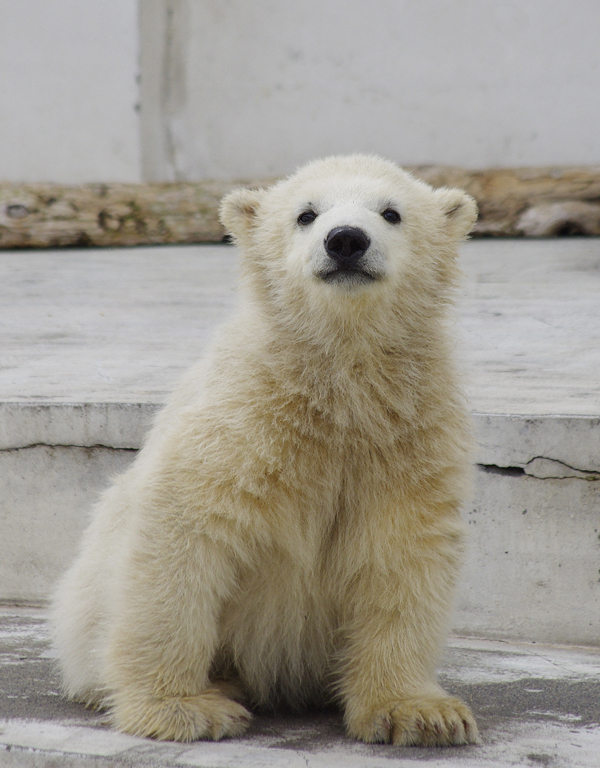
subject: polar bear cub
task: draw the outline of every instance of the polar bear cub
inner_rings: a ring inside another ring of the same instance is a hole
[[[457,247],[477,218],[474,200],[457,189],[433,189],[392,164],[374,156],[356,155],[319,160],[266,190],[237,189],[222,201],[221,218],[240,248],[244,297],[237,316],[224,327],[206,360],[190,372],[166,404],[135,463],[104,496],[85,535],[78,558],[59,585],[52,608],[55,642],[67,695],[89,705],[109,708],[116,728],[132,734],[180,741],[241,735],[252,718],[248,708],[339,703],[349,736],[366,741],[413,745],[451,745],[477,742],[477,726],[468,707],[438,686],[434,668],[444,637],[462,551],[463,529],[458,509],[470,490],[470,423],[453,363],[447,313],[457,275]]]

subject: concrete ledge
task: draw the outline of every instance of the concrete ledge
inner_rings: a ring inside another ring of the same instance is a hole
[[[541,477],[584,477],[587,472],[590,480],[599,479],[597,475],[600,470],[600,418],[583,416],[487,414],[474,413],[477,440],[476,463],[485,466],[509,467],[521,468],[529,475]]]
[[[161,406],[157,403],[22,403],[0,402],[0,452],[33,447],[38,445],[72,447],[93,447],[98,446],[117,449],[139,449],[156,413]]]
[[[455,632],[489,637],[561,643],[600,644],[600,480],[600,239],[549,241],[481,241],[467,243],[462,253],[465,276],[458,316],[478,439],[475,496],[465,511],[472,537],[454,622]],[[87,251],[0,253],[0,353],[0,537],[4,545],[0,566],[0,601],[43,603],[58,575],[71,560],[97,494],[132,461],[156,410],[180,374],[201,355],[216,325],[228,315],[235,303],[236,251],[229,246]]]
[[[477,439],[476,463],[486,466],[511,467],[522,468],[528,474],[545,477],[577,477],[589,472],[595,480],[595,473],[600,472],[600,417],[545,415],[524,415],[473,413]],[[161,407],[159,403],[86,403],[0,402],[0,452],[37,446],[92,447],[96,446],[119,449],[139,449],[155,415]],[[541,469],[540,460],[561,464],[563,469],[556,467],[557,474],[546,474],[552,471],[550,464]],[[568,474],[569,468],[576,474]]]

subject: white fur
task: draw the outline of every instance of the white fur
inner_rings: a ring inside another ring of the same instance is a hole
[[[163,739],[189,740],[241,734],[251,716],[239,700],[269,707],[284,702],[295,707],[335,699],[342,705],[349,734],[365,741],[393,741],[399,744],[457,744],[477,741],[477,727],[467,706],[446,694],[435,681],[435,664],[444,635],[461,554],[463,530],[458,509],[469,490],[470,425],[453,364],[446,315],[456,277],[456,246],[472,227],[477,212],[473,201],[460,190],[434,190],[380,158],[361,155],[320,160],[267,190],[236,190],[222,202],[222,219],[241,247],[245,298],[237,316],[223,330],[207,359],[188,374],[166,405],[134,465],[105,495],[84,538],[79,557],[57,589],[53,608],[55,640],[67,695],[93,705],[110,707],[117,729]],[[373,279],[322,279],[331,262],[323,244],[329,230],[344,225],[362,228],[372,242],[363,261]],[[300,227],[297,216],[309,207],[319,214],[313,223]],[[380,214],[391,206],[403,220],[391,225]]]

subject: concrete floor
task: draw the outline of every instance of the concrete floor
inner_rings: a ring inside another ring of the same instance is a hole
[[[0,316],[0,403],[160,403],[184,370],[200,356],[217,325],[228,316],[236,302],[236,249],[223,245],[44,251],[0,252],[0,293],[4,310]],[[459,291],[459,329],[464,337],[463,354],[468,367],[470,400],[474,412],[492,414],[600,416],[600,238],[541,240],[473,240],[462,246],[461,263],[466,277]]]
[[[296,715],[257,715],[244,738],[215,743],[201,742],[186,745],[154,742],[110,731],[102,713],[94,713],[61,698],[49,648],[43,614],[38,609],[0,609],[0,766],[25,766],[29,768],[63,767],[190,766],[209,768],[396,768],[408,766],[494,768],[513,766],[544,766],[548,768],[597,768],[600,763],[600,649],[562,648],[451,638],[441,666],[440,679],[450,691],[463,697],[472,706],[481,728],[482,745],[444,749],[399,748],[388,745],[364,745],[346,739],[339,712],[314,712]]]

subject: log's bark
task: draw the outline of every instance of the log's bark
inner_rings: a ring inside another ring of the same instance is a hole
[[[67,186],[48,184],[0,184],[0,248],[86,246],[132,246],[136,245],[211,242],[220,242],[225,234],[218,220],[218,206],[220,198],[236,184],[223,182],[202,182],[197,183],[147,184],[94,184],[79,186]]]
[[[144,184],[95,184],[76,186],[0,183],[0,248],[87,246],[126,246],[153,244],[220,242],[226,235],[218,220],[218,202],[224,194],[237,185],[265,186],[273,182],[273,178],[246,182],[226,182],[216,181]],[[434,186],[453,186],[465,189],[478,201],[480,215],[473,236],[515,236],[600,235],[600,167],[471,170],[436,166],[417,166],[409,170]]]
[[[453,186],[463,188],[477,200],[479,207],[479,218],[474,230],[473,236],[519,236],[542,237],[573,235],[600,235],[600,167],[561,167],[471,170],[450,167],[420,166],[412,169],[415,174],[434,186]]]

